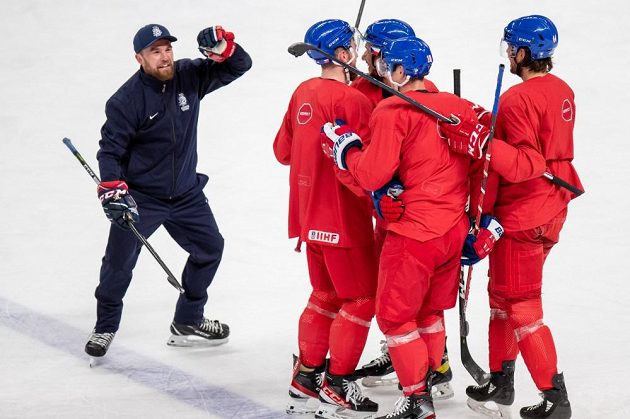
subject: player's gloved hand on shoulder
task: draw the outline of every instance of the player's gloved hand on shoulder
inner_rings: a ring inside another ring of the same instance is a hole
[[[399,197],[404,191],[404,188],[401,182],[397,179],[392,179],[389,183],[377,190],[371,193],[371,196],[378,216],[383,219],[389,222],[394,222],[399,220],[403,215],[405,208],[403,202]]]
[[[197,38],[199,51],[208,58],[216,62],[220,63],[232,56],[235,50],[236,46],[234,42],[235,37],[233,33],[225,31],[221,26],[217,25],[204,29],[199,33]]]
[[[449,147],[455,152],[461,154],[466,154],[475,159],[482,159],[489,137],[489,129],[479,122],[475,116],[469,117],[458,115],[460,121],[456,124],[452,124],[438,120],[438,133],[443,139],[447,139]]]
[[[475,264],[487,256],[492,250],[497,240],[502,236],[504,231],[501,225],[496,218],[490,215],[482,215],[480,223],[480,228],[476,236],[471,230],[466,238],[462,254],[461,265],[471,265]]]
[[[125,182],[118,180],[101,182],[97,188],[97,192],[106,216],[111,222],[124,229],[129,229],[128,223],[136,223],[139,219],[139,215],[136,203],[129,193],[127,185]]]
[[[479,123],[483,125],[487,128],[489,129],[491,124],[492,117],[492,113],[484,108],[480,105],[476,104],[473,104],[472,108],[475,113],[477,116]]]
[[[332,158],[335,164],[342,170],[347,170],[346,159],[346,155],[349,150],[354,147],[362,148],[362,143],[361,138],[347,125],[341,120],[336,120],[334,123],[328,122],[323,125],[321,131],[321,142],[323,151],[327,156]]]

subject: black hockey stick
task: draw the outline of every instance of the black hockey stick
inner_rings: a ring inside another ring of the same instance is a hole
[[[310,50],[314,50],[348,70],[359,76],[364,78],[391,94],[400,98],[411,104],[426,113],[444,122],[452,124],[457,124],[461,121],[454,115],[447,117],[431,109],[409,97],[390,87],[373,77],[346,63],[327,53],[314,45],[302,42],[298,42],[288,46],[288,52],[296,57],[302,56],[305,53]]]
[[[465,368],[478,384],[483,384],[488,380],[488,376],[484,370],[476,363],[471,354],[467,343],[467,337],[469,333],[469,325],[466,319],[466,312],[467,300],[466,283],[464,279],[465,275],[465,267],[461,264],[459,280],[459,302],[458,306],[459,310],[460,328],[460,355],[461,361]],[[461,98],[461,73],[460,69],[453,69],[454,94]]]
[[[362,15],[366,0],[362,0],[360,6],[358,13],[357,18],[355,22],[354,28],[358,30],[359,25],[362,17]]]
[[[543,176],[555,184],[566,189],[575,194],[576,197],[582,195],[584,191],[569,183],[562,179],[557,177],[549,172],[544,172]]]
[[[184,294],[185,290],[153,248],[148,242],[146,238],[137,230],[133,223],[127,220],[127,223],[130,229],[137,238],[150,252],[166,273],[168,282],[182,294]],[[74,155],[84,168],[97,185],[100,184],[100,180],[72,143],[70,139],[64,138],[62,141]]]

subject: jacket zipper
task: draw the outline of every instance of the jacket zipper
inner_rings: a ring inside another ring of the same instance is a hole
[[[172,199],[175,189],[175,150],[176,142],[175,125],[172,113],[170,111],[170,107],[168,101],[165,100],[166,110],[167,113],[171,122],[173,150],[171,158],[172,166],[172,181],[171,192],[168,199]],[[163,84],[162,93],[165,96],[166,85],[167,84]]]

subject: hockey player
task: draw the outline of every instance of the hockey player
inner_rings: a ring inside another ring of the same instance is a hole
[[[364,33],[365,49],[362,58],[367,64],[369,74],[381,81],[388,82],[379,76],[376,70],[375,63],[385,42],[415,35],[413,28],[404,21],[396,19],[381,19],[369,25]],[[357,372],[366,376],[362,381],[363,385],[369,387],[380,385],[398,384],[398,380],[395,374],[386,344],[381,347],[382,355],[366,364]],[[432,374],[432,390],[434,399],[447,399],[455,395],[449,383],[452,377],[447,351],[445,346],[440,366]],[[364,78],[357,78],[351,85],[366,95],[375,106],[383,99],[392,96],[389,92],[377,86]],[[375,227],[375,243],[379,255],[386,233],[385,220],[377,215]],[[398,218],[402,209],[395,208],[395,204],[400,201],[393,200],[385,194],[379,204],[383,211],[388,211]],[[438,92],[437,86],[425,77],[423,80],[425,89],[430,92]],[[389,218],[386,213],[384,218]]]
[[[563,375],[557,371],[557,356],[550,329],[544,324],[541,294],[543,265],[551,249],[557,242],[567,214],[567,205],[574,195],[543,178],[545,170],[581,187],[581,183],[573,166],[573,130],[575,119],[574,93],[564,81],[549,73],[553,66],[552,57],[558,42],[558,32],[551,20],[543,16],[533,15],[515,19],[505,27],[502,42],[509,59],[511,72],[522,79],[522,83],[508,89],[500,99],[491,156],[485,211],[490,211],[500,219],[505,231],[490,257],[489,301],[491,310],[489,328],[489,359],[491,379],[486,385],[467,387],[468,405],[474,410],[493,417],[509,415],[509,406],[514,402],[514,364],[519,351],[543,399],[541,403],[520,409],[521,418],[570,418],[571,410]],[[487,137],[487,128],[478,125],[471,136],[451,136],[450,141],[455,148],[467,147],[472,136]],[[485,406],[488,401],[496,402],[499,412]]]
[[[206,59],[185,59],[174,61],[171,43],[177,40],[163,25],[151,24],[139,29],[133,40],[135,57],[141,68],[107,101],[105,112],[107,119],[102,128],[97,156],[102,181],[98,187],[98,194],[105,213],[112,223],[105,255],[102,261],[99,284],[96,289],[97,309],[96,325],[84,349],[91,357],[103,357],[119,327],[123,306],[123,298],[132,278],[132,273],[142,245],[128,229],[131,222],[143,236],[148,237],[162,224],[174,240],[190,255],[183,271],[182,282],[185,293],[179,297],[170,329],[172,333],[168,345],[190,345],[196,337],[205,343],[218,344],[226,342],[229,335],[228,325],[204,318],[204,307],[208,298],[207,292],[221,260],[224,242],[202,189],[209,180],[206,175],[196,173],[197,155],[197,126],[201,99],[207,94],[234,81],[251,67],[251,58],[234,40],[234,35],[217,25],[200,31],[198,38],[199,48]]]
[[[387,223],[387,232],[380,258],[376,307],[377,322],[386,339],[392,361],[399,378],[403,393],[393,412],[381,418],[398,419],[434,418],[435,414],[427,378],[429,367],[439,368],[445,340],[443,310],[454,307],[457,295],[461,250],[470,225],[465,210],[468,192],[468,162],[465,157],[450,152],[447,143],[439,137],[435,118],[395,96],[379,102],[370,119],[371,142],[362,148],[361,138],[346,125],[327,123],[323,129],[333,143],[334,161],[339,168],[348,170],[363,188],[373,191],[386,183],[397,173],[406,190],[400,195],[406,209],[399,221]],[[421,39],[410,37],[386,42],[381,50],[382,60],[376,61],[379,74],[403,93],[442,114],[476,118],[468,102],[449,93],[427,92],[423,82],[433,62],[429,47]]]
[[[343,68],[318,52],[308,51],[309,56],[321,67],[321,75],[301,83],[293,94],[273,146],[275,156],[280,163],[290,165],[289,238],[298,237],[298,249],[302,241],[306,243],[306,253],[312,292],[299,321],[298,341],[300,354],[295,360],[292,380],[289,389],[290,402],[287,408],[288,413],[315,413],[316,418],[335,418],[347,415],[358,418],[371,416],[379,409],[377,404],[363,396],[353,374],[363,350],[374,313],[377,267],[373,244],[372,205],[368,194],[356,184],[348,173],[337,170],[322,153],[321,127],[328,120],[341,119],[356,126],[361,135],[368,136],[367,124],[372,107],[364,95],[347,85],[349,78]],[[356,59],[354,31],[346,21],[330,19],[313,24],[306,33],[304,41],[318,47],[343,62],[354,64]],[[331,359],[325,364],[328,352]]]

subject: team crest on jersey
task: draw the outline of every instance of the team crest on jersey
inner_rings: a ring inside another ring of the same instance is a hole
[[[568,122],[572,120],[573,118],[573,108],[571,102],[567,99],[566,98],[563,102],[562,107],[562,112],[561,112],[563,120],[567,121]]]
[[[187,111],[190,107],[184,94],[183,93],[179,93],[178,96],[178,104],[180,107],[181,111]]]
[[[315,230],[309,230],[308,235],[309,240],[316,241],[333,244],[339,244],[339,234],[335,233]]]
[[[302,125],[303,125],[307,123],[311,120],[313,114],[313,110],[311,105],[309,104],[311,103],[303,103],[298,110],[297,115],[297,122]]]

